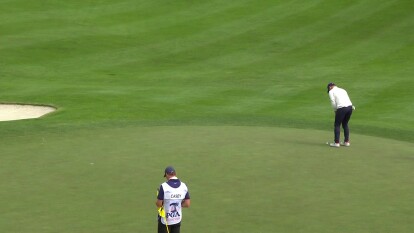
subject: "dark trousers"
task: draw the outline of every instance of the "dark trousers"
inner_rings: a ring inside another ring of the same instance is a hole
[[[348,123],[351,117],[353,109],[352,106],[347,106],[349,107],[345,107],[337,109],[335,116],[334,131],[335,143],[339,143],[340,139],[340,131],[341,123],[344,131],[344,141],[347,142],[349,141],[349,128]]]
[[[177,223],[179,224],[169,225],[168,226],[169,233],[180,233],[180,231],[181,223]],[[159,217],[158,219],[158,233],[168,233],[166,225],[165,225],[161,223],[161,219]]]

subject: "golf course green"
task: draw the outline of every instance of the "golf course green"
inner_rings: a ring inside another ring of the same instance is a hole
[[[182,233],[272,232],[337,233],[397,232],[414,233],[414,93],[414,14],[412,2],[407,0],[376,1],[372,0],[331,1],[325,0],[296,1],[266,0],[209,1],[121,0],[78,0],[56,1],[2,0],[0,15],[0,103],[32,104],[54,106],[58,110],[37,119],[0,122],[0,233],[90,233],[157,232],[156,190],[164,180],[163,174],[165,166],[174,165],[180,178],[188,185],[192,200],[191,208],[183,210]],[[347,90],[356,109],[350,122],[351,147],[330,148],[326,143],[333,140],[333,113],[326,90],[329,81]]]

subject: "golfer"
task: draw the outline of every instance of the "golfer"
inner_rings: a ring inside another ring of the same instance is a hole
[[[341,144],[345,146],[350,146],[350,133],[348,123],[351,117],[354,108],[346,90],[338,87],[333,83],[329,83],[327,86],[327,89],[332,106],[335,112],[334,135],[334,143],[330,143],[330,147],[340,147]],[[341,123],[344,131],[344,142],[340,144],[340,131]]]
[[[175,169],[171,166],[167,166],[169,167],[165,168],[164,175],[167,181],[161,184],[157,197],[156,205],[159,209],[158,222],[158,233],[180,233],[181,222],[182,218],[182,207],[190,207],[190,195],[187,188],[186,184],[182,182],[177,178]]]

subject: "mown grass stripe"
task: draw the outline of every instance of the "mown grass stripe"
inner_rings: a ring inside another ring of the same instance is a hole
[[[155,49],[149,45],[148,45],[146,40],[150,40],[151,37],[142,37],[142,34],[152,34],[152,36],[155,36],[154,33],[161,31],[160,25],[164,25],[166,23],[159,24],[159,20],[157,20],[158,27],[152,27],[151,25],[144,27],[144,31],[139,34],[135,36],[127,36],[125,37],[121,35],[111,34],[111,29],[106,27],[99,31],[98,35],[91,36],[94,32],[96,35],[97,31],[96,30],[88,31],[86,29],[82,29],[81,32],[87,33],[84,40],[81,37],[83,33],[79,33],[76,31],[70,31],[65,33],[69,34],[67,38],[62,38],[54,43],[50,43],[50,40],[45,41],[43,45],[40,43],[40,47],[46,46],[50,47],[51,44],[55,44],[59,45],[63,43],[71,43],[71,41],[75,42],[84,41],[86,38],[86,41],[97,42],[108,40],[108,39],[112,41],[111,38],[119,38],[120,42],[125,43],[118,46],[126,46],[123,44],[136,40],[143,44],[142,46],[148,46],[152,49]],[[54,34],[60,35],[64,33],[57,33],[50,31],[48,29],[42,33],[42,37],[49,34],[50,34],[52,39]],[[30,42],[31,46],[29,48],[28,46],[24,47],[27,51],[28,50],[39,47],[38,43]],[[161,41],[155,41],[151,40],[151,44],[155,44]],[[135,28],[132,26],[137,26],[137,25],[129,25],[128,27]],[[175,18],[171,15],[165,18]],[[155,37],[165,40],[163,36],[159,37]],[[60,30],[63,32],[67,30],[67,28]],[[101,46],[94,49],[101,50]],[[84,55],[86,51],[78,51],[83,53]],[[150,32],[145,31],[150,28]],[[136,47],[136,42],[132,44]],[[138,25],[137,28],[143,28]],[[164,20],[167,22],[172,22],[170,21]],[[74,38],[73,35],[77,35]],[[67,40],[71,38],[73,40]],[[125,49],[128,50],[129,48]],[[70,47],[70,45],[67,46]],[[114,45],[111,46],[114,47]]]
[[[251,60],[247,59],[247,63],[241,62],[237,59],[231,59],[234,57],[239,57],[237,58],[243,57],[243,53],[251,55],[253,51],[249,51],[252,48],[246,47],[246,49],[242,51],[235,50],[239,54],[231,54],[225,57],[226,54],[222,54],[218,53],[217,56],[208,56],[215,66],[220,66],[220,64],[224,64],[230,67],[228,63],[233,61],[234,63],[239,65],[239,67],[249,67],[249,63]],[[272,39],[263,43],[263,41],[258,40],[258,43],[253,45],[253,49],[260,47],[267,48],[269,45],[271,43],[278,40],[278,37],[274,37],[277,39]],[[262,55],[256,62],[262,65],[265,59],[272,61],[269,65],[274,66],[274,58],[272,57],[269,58],[267,54],[259,54]],[[238,39],[243,40],[243,36],[249,35],[253,31],[247,31],[242,35],[238,35],[233,37],[228,40]],[[290,49],[285,49],[282,54],[290,56],[289,55],[297,49],[295,47]],[[297,48],[298,56],[302,54],[301,53],[303,48],[307,48],[308,44],[302,44],[302,46]],[[216,45],[210,45],[213,47],[222,47],[221,44],[227,44],[221,41]],[[331,35],[336,32],[331,32],[331,34],[324,39],[327,41],[331,40]],[[208,61],[201,60],[197,61],[203,65],[207,63],[208,65]],[[283,59],[279,59],[278,61],[289,62],[284,55]],[[313,41],[314,44],[323,43],[318,41]],[[184,63],[186,67],[188,68],[188,64]],[[206,50],[210,49],[206,45]],[[288,38],[287,40],[292,40],[292,38]],[[286,66],[280,66],[284,68],[281,69],[286,68]],[[197,70],[201,68],[202,67],[197,67]],[[315,48],[314,46],[310,46],[311,48]],[[220,57],[224,57],[221,61]],[[303,63],[299,63],[297,64],[303,65]],[[294,38],[298,35],[293,35]],[[273,26],[272,23],[268,25]],[[295,56],[294,59],[298,59]]]
[[[116,56],[128,57],[127,54],[133,53],[154,54],[154,49],[156,49],[160,47],[165,48],[170,47],[174,52],[174,49],[178,49],[182,50],[182,48],[181,47],[177,47],[171,46],[177,42],[173,41],[167,41],[164,43],[158,43],[157,41],[152,44],[146,44],[136,47],[131,47],[123,49],[120,49],[116,51],[106,51],[102,53],[96,55],[94,54],[91,56],[92,58],[98,56],[98,59],[102,57],[118,57]],[[70,59],[65,59],[61,62],[65,64],[71,64]],[[170,54],[170,51],[168,51],[167,54],[162,54],[160,55],[168,56],[172,56],[175,54]],[[85,53],[82,53],[83,57],[85,57],[85,60],[91,60],[85,56]],[[115,63],[115,65],[119,62],[123,61],[121,60],[123,59],[117,59]],[[201,41],[201,43],[209,42],[212,40],[207,40],[209,41]],[[219,31],[215,33],[217,33],[221,34],[221,33],[223,29]],[[95,61],[90,61],[96,64],[99,62]],[[220,26],[220,28],[224,28],[227,26]],[[234,24],[230,24],[230,27],[233,27]],[[73,59],[74,61],[78,58],[74,57]],[[202,38],[205,36],[199,36],[198,37]],[[99,39],[95,39],[97,40],[92,40],[95,41],[99,41]],[[271,13],[273,12],[269,11],[267,12]],[[230,28],[228,29],[224,29],[225,30],[229,30]],[[144,49],[143,51],[140,49]]]
[[[13,33],[10,37],[14,39],[29,36],[38,35],[37,41],[42,42],[48,42],[59,39],[59,40],[71,38],[81,39],[77,37],[84,35],[87,36],[92,34],[95,35],[127,35],[147,33],[147,31],[158,31],[162,28],[169,28],[178,23],[186,22],[197,19],[206,15],[212,15],[215,13],[225,11],[229,8],[236,8],[235,4],[228,5],[220,4],[220,7],[215,8],[214,11],[206,11],[202,14],[196,14],[188,15],[188,12],[198,12],[215,3],[210,1],[200,5],[200,4],[174,11],[168,8],[163,11],[149,11],[145,7],[140,5],[138,9],[132,9],[128,4],[123,7],[114,13],[112,6],[108,7],[107,12],[100,9],[94,9],[94,13],[99,12],[98,16],[89,12],[76,11],[69,13],[67,26],[62,28],[61,22],[53,24],[53,27],[49,27],[45,29],[45,25],[39,23],[39,28],[32,27],[28,30],[21,30],[20,33]],[[125,19],[119,16],[125,17],[126,11],[131,13],[126,24]],[[78,14],[82,15],[82,19],[76,19],[70,14]],[[20,44],[20,46],[29,46],[31,41],[25,41],[25,44]],[[55,23],[50,18],[47,18],[43,21]],[[136,11],[142,8],[143,14]],[[7,40],[8,36],[6,33],[5,37]],[[43,36],[46,34],[50,36],[47,37]],[[53,30],[53,34],[48,32]],[[243,4],[243,1],[238,3]],[[155,4],[154,8],[158,7]],[[13,28],[17,27],[14,24]]]
[[[205,2],[188,5],[184,2],[176,3],[171,2],[157,10],[157,5],[163,1],[152,2],[147,5],[139,10],[133,2],[123,2],[113,11],[96,12],[92,2],[71,2],[54,5],[57,9],[69,3],[69,11],[79,4],[80,8],[79,25],[69,25],[62,22],[46,23],[43,29],[28,26],[26,32],[6,36],[7,40],[16,43],[1,43],[3,55],[0,59],[2,80],[8,83],[1,87],[3,98],[39,101],[56,101],[67,109],[51,121],[64,119],[73,124],[108,121],[153,122],[150,124],[184,124],[188,121],[209,124],[258,124],[309,127],[330,129],[331,112],[325,92],[326,82],[335,80],[349,89],[353,99],[362,107],[361,120],[353,119],[354,124],[364,123],[368,114],[362,110],[375,98],[376,90],[393,90],[394,80],[409,80],[412,72],[409,56],[412,49],[409,34],[395,33],[399,30],[410,31],[411,19],[407,9],[400,10],[408,5],[405,1],[394,1],[376,5],[371,1],[350,1],[344,2],[312,1],[305,4],[301,1],[257,2],[252,1],[232,2],[216,5]],[[380,133],[381,125],[376,128],[367,123],[367,135],[371,132]],[[29,3],[28,10],[40,11],[38,3]],[[401,38],[402,43],[393,44],[393,34]],[[71,23],[70,15],[60,15],[54,14]],[[129,105],[141,111],[126,111]],[[402,60],[400,56],[408,58],[400,64],[393,59]],[[357,54],[362,54],[361,59],[352,59]],[[82,112],[70,118],[77,109]],[[61,23],[63,28],[57,30],[56,25]],[[104,109],[95,114],[91,111],[97,109]],[[384,51],[375,49],[385,45]],[[87,99],[79,106],[75,103]],[[97,9],[102,9],[102,5],[96,4]],[[364,54],[372,49],[372,54]],[[384,116],[392,114],[386,111]]]
[[[259,61],[263,67],[264,64],[273,67],[281,67],[285,68],[289,66],[303,65],[308,61],[312,62],[325,56],[328,56],[339,51],[344,50],[353,45],[353,43],[344,44],[340,46],[336,46],[343,41],[338,39],[347,32],[347,28],[352,27],[352,25],[358,25],[365,20],[369,20],[368,17],[376,17],[388,9],[383,6],[376,8],[370,8],[370,12],[365,12],[365,14],[359,18],[357,17],[352,17],[348,22],[341,24],[334,24],[336,25],[329,24],[330,20],[324,21],[322,25],[314,26],[308,29],[306,34],[303,30],[300,34],[288,33],[283,35],[284,39],[281,41],[295,41],[297,44],[289,44],[289,49],[284,54],[283,59],[276,59],[278,60],[268,59],[272,62]],[[370,28],[371,33],[375,33],[376,32]],[[294,38],[301,38],[298,40],[294,40]],[[324,28],[323,32],[319,33],[322,29]],[[280,40],[282,38],[276,38]],[[303,39],[307,37],[310,38]]]

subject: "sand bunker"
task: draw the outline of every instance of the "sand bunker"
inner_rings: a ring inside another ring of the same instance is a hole
[[[38,118],[44,115],[54,111],[56,110],[55,108],[48,106],[27,105],[19,104],[0,104],[0,121],[10,121],[26,119]]]

